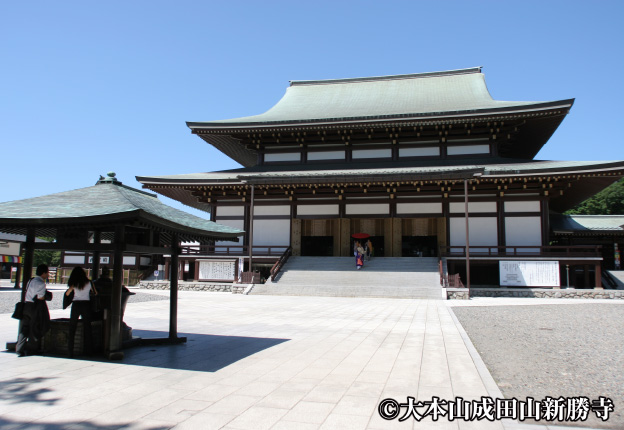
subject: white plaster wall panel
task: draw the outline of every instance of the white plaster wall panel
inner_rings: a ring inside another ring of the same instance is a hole
[[[241,230],[246,230],[244,224],[244,220],[241,219],[237,220],[219,220],[217,217],[217,222],[220,224],[231,227]],[[242,244],[242,237],[238,237],[236,241],[216,241],[215,244],[216,245],[233,246]]]
[[[123,259],[123,265],[135,265],[136,263],[136,257],[134,256],[124,256]]]
[[[540,201],[518,201],[516,202],[504,202],[504,208],[505,212],[540,212],[541,208]]]
[[[542,235],[541,218],[537,216],[535,217],[511,217],[507,216],[505,219],[505,225],[506,245],[515,246],[542,246]]]
[[[347,204],[345,207],[345,213],[348,215],[389,215],[389,204]]]
[[[469,235],[470,247],[477,246],[498,246],[497,217],[484,217],[474,218],[469,218]],[[450,246],[465,246],[466,242],[465,231],[465,218],[459,217],[450,218]]]
[[[324,151],[322,152],[308,152],[307,157],[308,161],[323,160],[345,160],[345,151]]]
[[[297,152],[295,153],[280,153],[264,154],[264,162],[272,162],[295,161],[300,161],[301,154]]]
[[[285,206],[254,206],[254,218],[257,216],[282,216],[286,215],[286,216],[290,215],[290,206],[283,205]]]
[[[140,259],[140,265],[143,266],[147,266],[151,264],[151,258],[149,257],[141,256]]]
[[[287,220],[254,220],[253,235],[253,244],[254,248],[260,246],[290,246],[290,219]]]
[[[447,155],[456,155],[479,154],[490,154],[490,146],[486,144],[481,145],[472,145],[450,146],[447,147]]]
[[[65,255],[64,258],[64,263],[69,264],[85,264],[85,256],[83,255]]]
[[[297,215],[339,215],[339,205],[297,205]]]
[[[411,148],[399,148],[399,157],[408,157],[429,156],[440,156],[440,147],[413,147]]]
[[[376,158],[392,158],[392,149],[373,149],[365,150],[361,149],[359,150],[352,150],[352,159]]]
[[[7,243],[0,243],[0,254],[10,256],[19,256],[20,254],[20,243],[14,242],[11,242]]]
[[[442,214],[442,203],[397,203],[397,214]]]
[[[497,207],[496,202],[469,202],[468,207],[470,213],[497,213]],[[449,209],[450,213],[464,213],[465,209],[465,203],[449,203]]]
[[[221,216],[244,216],[244,206],[218,206],[216,212],[217,219]]]

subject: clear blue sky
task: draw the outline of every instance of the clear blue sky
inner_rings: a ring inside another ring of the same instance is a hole
[[[234,168],[238,165],[191,133],[184,121],[209,121],[263,113],[283,96],[289,80],[323,79],[415,73],[483,66],[490,93],[497,100],[542,101],[577,98],[570,114],[537,158],[569,160],[623,160],[624,156],[622,101],[624,97],[624,1],[337,1],[54,1],[5,1],[0,5],[0,201],[16,200],[93,185],[100,174],[113,170],[126,185],[140,187],[134,176],[192,173]]]

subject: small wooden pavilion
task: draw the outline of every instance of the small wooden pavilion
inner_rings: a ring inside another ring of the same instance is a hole
[[[110,172],[107,178],[101,177],[94,186],[23,200],[0,203],[0,232],[26,235],[22,286],[26,284],[31,274],[35,249],[89,251],[93,253],[93,273],[99,273],[99,252],[110,252],[114,257],[112,303],[108,329],[110,334],[105,350],[110,358],[122,358],[121,320],[121,312],[124,253],[159,255],[169,254],[173,262],[177,262],[181,241],[194,241],[206,244],[214,241],[235,240],[245,232],[194,216],[161,203],[156,195],[125,186]],[[169,336],[161,342],[178,342],[186,340],[177,336],[177,291],[178,287],[177,264],[172,264],[170,304],[170,319]],[[36,237],[45,237],[55,239],[49,243],[34,242]]]

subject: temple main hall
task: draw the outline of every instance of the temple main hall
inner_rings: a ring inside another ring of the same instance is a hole
[[[200,269],[199,261],[228,259],[238,271],[265,270],[287,255],[306,257],[352,257],[354,233],[369,234],[376,258],[434,258],[444,262],[444,272],[464,280],[470,275],[473,285],[500,286],[504,262],[525,263],[539,272],[538,262],[556,275],[559,286],[569,285],[572,267],[574,285],[580,288],[600,287],[604,266],[603,249],[597,246],[554,246],[551,220],[624,176],[624,161],[555,161],[534,159],[572,109],[574,99],[547,101],[502,101],[491,98],[481,67],[440,72],[314,81],[291,81],[282,99],[264,114],[217,121],[186,123],[193,134],[242,165],[239,169],[136,178],[144,187],[211,214],[212,221],[246,231],[238,244],[220,243],[189,245],[182,273],[190,279],[210,280],[211,275]]]

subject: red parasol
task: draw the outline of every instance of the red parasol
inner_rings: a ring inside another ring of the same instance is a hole
[[[370,237],[370,235],[365,233],[356,233],[352,235],[352,238],[357,239],[366,239]]]

